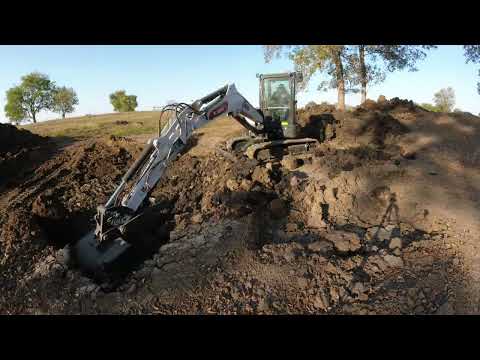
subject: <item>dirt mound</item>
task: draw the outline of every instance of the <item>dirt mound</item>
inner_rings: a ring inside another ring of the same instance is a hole
[[[15,313],[166,313],[279,314],[292,313],[417,314],[450,313],[458,298],[469,298],[459,244],[470,236],[461,230],[470,229],[475,240],[474,216],[478,207],[467,208],[466,194],[478,192],[472,182],[462,179],[480,179],[474,168],[445,171],[445,165],[453,166],[452,150],[465,142],[473,147],[477,142],[476,119],[412,111],[407,102],[394,100],[380,102],[396,106],[350,113],[336,112],[308,113],[304,127],[323,136],[325,141],[312,156],[297,162],[290,158],[264,163],[234,156],[217,147],[201,147],[206,151],[193,151],[201,144],[207,144],[220,137],[215,126],[203,129],[200,141],[170,165],[152,195],[163,214],[152,219],[168,233],[158,251],[115,287],[96,284],[59,264],[59,249],[66,240],[64,234],[76,234],[90,225],[96,205],[105,201],[140,150],[139,145],[124,138],[99,139],[74,145],[38,168],[35,175],[19,187],[18,195],[11,199],[7,215],[2,219],[0,281],[0,311]],[[402,158],[402,149],[412,150],[417,156]],[[437,160],[440,153],[451,154],[446,164]],[[316,126],[311,116],[320,116]],[[457,150],[457,158],[466,157]],[[452,141],[451,147],[441,152]]]
[[[16,184],[15,179],[20,179],[35,169],[35,167],[48,157],[51,151],[47,138],[34,134],[26,130],[18,128],[9,124],[0,124],[0,188],[3,186],[11,187]]]
[[[123,138],[107,138],[73,145],[54,158],[47,161],[37,168],[34,175],[17,189],[17,195],[11,199],[5,212],[0,233],[0,253],[2,257],[1,276],[5,281],[6,277],[16,277],[17,270],[21,273],[29,270],[32,264],[30,257],[42,250],[47,245],[51,245],[55,248],[61,247],[84,233],[89,226],[97,205],[105,202],[112,192],[136,155],[141,151],[141,147]]]
[[[377,102],[372,100],[368,99],[363,103],[355,108],[354,113],[356,115],[366,111],[377,111],[388,112],[392,111],[405,112],[409,112],[424,111],[421,107],[417,106],[414,102],[410,100],[400,99],[397,97],[387,100],[384,96],[380,96]]]
[[[17,128],[17,127],[10,124],[0,124],[0,158],[5,156],[7,153],[14,154],[23,148],[30,148],[36,146],[40,144],[46,140],[46,138],[32,133],[27,130]]]
[[[399,137],[409,132],[409,128],[403,124],[387,112],[372,111],[351,115],[346,113],[336,126],[337,136],[343,143],[353,145],[361,146],[370,145],[383,146],[387,144],[395,144]]]
[[[298,122],[302,136],[314,138],[323,141],[332,139],[335,135],[335,126],[337,122],[335,116],[336,110],[334,105],[326,104],[317,105],[311,106],[298,110],[297,115]]]

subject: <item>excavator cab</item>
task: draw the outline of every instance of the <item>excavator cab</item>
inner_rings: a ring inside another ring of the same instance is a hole
[[[298,135],[298,128],[296,116],[296,108],[297,104],[296,97],[297,83],[302,81],[301,73],[291,72],[293,73],[263,74],[256,74],[260,81],[260,95],[259,104],[265,118],[271,118],[271,120],[282,128],[284,138],[295,139]]]

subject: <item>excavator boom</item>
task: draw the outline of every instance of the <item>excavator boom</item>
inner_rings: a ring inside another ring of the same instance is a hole
[[[138,240],[130,229],[137,227],[143,215],[143,210],[148,204],[148,197],[159,181],[168,165],[185,147],[194,130],[199,128],[220,116],[228,115],[234,118],[250,131],[256,134],[263,134],[269,131],[262,114],[257,110],[236,90],[235,85],[231,84],[223,87],[191,104],[172,104],[163,109],[162,114],[167,111],[173,112],[173,118],[161,132],[158,137],[151,139],[140,156],[123,177],[119,185],[105,205],[98,206],[95,217],[96,225],[95,230],[90,232],[73,245],[69,245],[66,249],[66,260],[70,265],[79,267],[94,278],[103,279],[110,272],[123,264],[121,260]],[[132,186],[120,200],[120,195],[125,192],[127,184],[135,179]]]

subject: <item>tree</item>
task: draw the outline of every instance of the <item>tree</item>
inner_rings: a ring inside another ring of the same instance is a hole
[[[21,122],[27,118],[26,110],[23,106],[23,90],[18,86],[8,89],[6,95],[6,100],[7,102],[4,108],[7,117],[13,122],[17,125]]]
[[[471,61],[472,62],[478,64],[480,64],[480,45],[464,45],[464,54],[466,58],[467,63]],[[480,81],[478,82],[477,83],[477,91],[480,95]],[[478,75],[480,76],[480,71],[479,69]]]
[[[114,111],[123,112],[135,111],[135,109],[138,105],[137,102],[137,96],[133,95],[127,95],[125,90],[119,90],[109,95],[110,101],[114,108]]]
[[[326,45],[305,45],[297,46],[267,45],[264,48],[265,59],[267,63],[275,56],[279,57],[285,53],[292,59],[297,70],[302,71],[307,80],[318,71],[330,75],[331,79],[320,84],[319,89],[337,88],[339,109],[345,110],[345,92],[357,92],[359,85],[361,90],[361,103],[365,102],[367,95],[367,85],[374,85],[384,81],[388,72],[406,69],[410,71],[416,71],[416,63],[426,57],[426,50],[437,47],[432,45]]]
[[[442,89],[436,93],[434,95],[434,102],[438,109],[442,112],[451,112],[455,104],[455,93],[453,89],[454,88],[449,87],[445,89]]]
[[[361,89],[361,103],[366,102],[367,90],[367,84],[373,85],[378,84],[384,81],[388,72],[406,69],[410,71],[417,71],[416,64],[419,61],[424,59],[427,55],[425,50],[435,48],[437,46],[429,45],[355,45],[356,51],[353,52],[354,55],[349,57],[353,71],[356,75],[355,83],[360,85]]]
[[[31,119],[35,124],[37,114],[42,110],[51,110],[53,106],[53,93],[55,86],[54,82],[51,81],[47,75],[36,72],[21,77],[21,84],[8,89],[6,94],[7,102],[4,109],[7,116],[12,122],[19,123],[27,119]]]
[[[349,60],[351,56],[350,47],[343,45],[263,45],[264,50],[265,60],[268,64],[274,57],[279,57],[285,54],[293,61],[296,70],[303,74],[303,83],[299,84],[301,89],[304,89],[313,75],[318,71],[328,75],[329,79],[320,83],[318,87],[319,90],[326,90],[330,88],[337,88],[338,96],[338,107],[340,111],[345,111],[345,93],[349,91],[356,91],[351,85],[352,81],[352,66],[347,66],[353,62]]]
[[[67,113],[72,113],[74,110],[74,106],[79,104],[77,95],[72,88],[63,87],[55,88],[53,95],[53,111],[61,114],[63,119]]]

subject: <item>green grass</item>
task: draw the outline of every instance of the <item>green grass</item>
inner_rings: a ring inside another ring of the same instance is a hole
[[[107,135],[124,136],[150,134],[154,134],[158,132],[158,121],[161,113],[157,111],[143,111],[141,112],[115,113],[107,114],[93,115],[46,121],[35,124],[30,124],[21,127],[39,135],[55,137],[69,137],[77,139],[83,139],[95,136],[103,136]],[[126,122],[126,124],[117,124],[117,122]],[[167,116],[163,116],[165,122]]]

